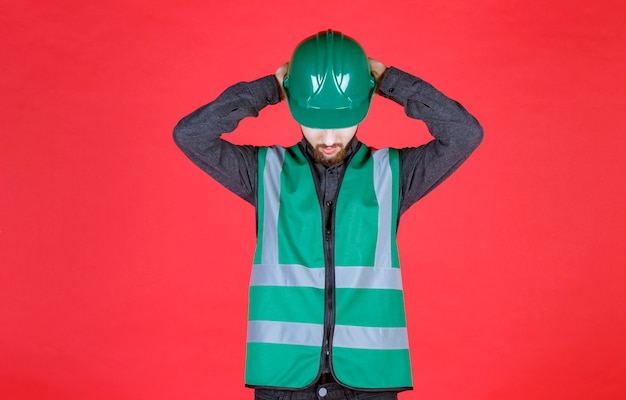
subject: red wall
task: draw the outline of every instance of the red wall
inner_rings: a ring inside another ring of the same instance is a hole
[[[215,183],[182,155],[171,139],[172,127],[187,113],[216,97],[227,85],[273,73],[301,39],[320,30],[335,28],[358,39],[371,56],[426,79],[476,115],[485,128],[485,141],[457,173],[407,213],[399,227],[416,389],[400,396],[404,399],[586,399],[626,399],[625,233],[626,70],[624,18],[617,1],[467,1],[425,2],[251,1],[37,1],[3,2],[0,17],[0,320],[0,399],[35,399],[206,399],[229,393],[231,398],[253,398],[243,384],[247,281],[254,243],[254,209]],[[375,147],[418,145],[428,139],[423,123],[406,119],[397,105],[377,96],[359,137]],[[236,143],[291,144],[300,137],[284,103],[264,110],[259,118],[244,121],[230,139]]]

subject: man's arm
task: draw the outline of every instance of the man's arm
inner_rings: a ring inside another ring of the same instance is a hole
[[[423,121],[435,139],[419,147],[404,148],[400,150],[401,170],[401,196],[400,213],[406,211],[409,207],[436,187],[459,167],[479,145],[483,137],[483,130],[478,121],[457,102],[447,97],[425,81],[390,66],[381,74],[379,94],[403,106],[408,117]]]
[[[278,103],[281,99],[275,76],[267,76],[251,82],[242,82],[229,87],[213,101],[195,111],[181,120],[174,129],[174,140],[179,147],[194,163],[224,186],[251,204],[256,205],[257,165],[257,147],[249,145],[239,146],[222,139],[221,135],[233,131],[244,118],[258,116],[259,111],[268,105]]]

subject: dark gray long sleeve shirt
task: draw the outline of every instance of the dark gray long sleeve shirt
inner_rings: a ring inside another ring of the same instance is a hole
[[[420,146],[399,149],[401,172],[400,213],[402,213],[453,173],[481,142],[483,131],[478,121],[457,102],[449,98],[424,81],[393,67],[389,67],[381,79],[379,94],[401,105],[409,118],[423,120],[434,139]],[[181,120],[174,129],[174,140],[184,153],[198,166],[224,186],[251,204],[256,205],[257,173],[257,147],[249,145],[235,145],[225,140],[221,136],[234,130],[242,119],[249,117],[257,117],[261,109],[280,102],[280,93],[275,77],[270,75],[254,81],[238,83],[228,88],[212,102],[200,108]],[[330,167],[314,162],[318,176],[317,180],[324,194],[323,205],[335,197],[339,180],[345,168],[345,163]],[[361,144],[355,137],[348,149],[348,157]],[[300,144],[310,156],[310,148],[304,138]]]
[[[483,131],[477,120],[458,103],[444,95],[429,84],[418,78],[390,66],[385,73],[380,83],[379,94],[403,106],[407,117],[424,121],[434,139],[420,146],[399,149],[400,165],[400,214],[451,175],[482,141]],[[228,88],[213,101],[195,111],[181,120],[174,129],[174,139],[183,152],[198,166],[224,186],[256,207],[258,147],[248,145],[236,145],[224,140],[221,136],[234,130],[243,118],[257,116],[264,107],[278,103],[281,99],[275,76],[267,76],[254,81],[238,83]],[[345,168],[352,156],[362,144],[356,137],[348,145],[346,159],[337,165],[327,166],[314,161],[311,147],[304,138],[299,144],[312,165],[313,177],[317,186],[324,223],[325,236],[334,244],[334,210],[336,197]],[[334,321],[334,268],[331,249],[326,255],[327,297],[324,351],[326,355],[320,367],[320,373],[333,372],[329,359]]]

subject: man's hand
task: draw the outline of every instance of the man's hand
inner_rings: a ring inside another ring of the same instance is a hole
[[[368,58],[368,60],[370,68],[372,74],[375,79],[377,88],[376,91],[378,92],[380,84],[382,77],[387,69],[385,65],[379,61],[372,58]]]
[[[278,68],[275,74],[275,77],[277,81],[279,88],[280,96],[281,100],[285,100],[285,98],[284,93],[282,88],[284,79],[288,71],[288,69],[289,63],[285,63]]]

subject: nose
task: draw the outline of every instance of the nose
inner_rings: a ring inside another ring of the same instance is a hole
[[[333,129],[328,129],[326,130],[322,130],[321,135],[321,141],[323,145],[327,146],[331,146],[336,143],[336,135]]]

